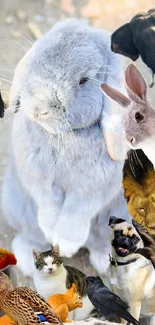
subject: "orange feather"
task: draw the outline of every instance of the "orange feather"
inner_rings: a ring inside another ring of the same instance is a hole
[[[9,266],[16,265],[17,263],[17,261],[15,255],[11,252],[5,249],[1,248],[0,249],[0,270],[2,270]]]

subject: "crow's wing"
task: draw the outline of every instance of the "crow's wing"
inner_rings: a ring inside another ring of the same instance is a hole
[[[104,286],[103,288],[99,288],[93,295],[93,296],[100,304],[104,304],[105,308],[107,305],[108,309],[110,306],[110,302],[114,304],[118,305],[123,308],[126,309],[130,308],[129,307],[126,302],[125,302],[118,296],[111,291],[110,291],[108,287]]]

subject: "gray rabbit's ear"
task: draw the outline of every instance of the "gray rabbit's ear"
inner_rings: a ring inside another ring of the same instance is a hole
[[[127,145],[125,139],[124,129],[122,123],[122,119],[121,114],[114,114],[111,116],[110,114],[109,116],[106,120],[106,124],[103,128],[103,133],[108,153],[112,160],[117,161],[124,161],[126,157],[127,153]]]
[[[101,87],[101,89],[108,97],[117,102],[120,106],[125,107],[130,105],[130,100],[123,94],[117,90],[113,88],[105,83],[102,83],[100,87]]]
[[[146,100],[147,86],[147,85],[143,76],[139,70],[138,70],[134,64],[129,64],[126,69],[125,74],[126,88],[130,98],[136,101],[136,99],[145,100]]]

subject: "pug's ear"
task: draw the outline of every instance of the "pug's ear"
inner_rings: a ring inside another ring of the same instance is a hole
[[[115,216],[111,216],[109,219],[109,224],[108,225],[112,227],[115,225],[126,221],[125,219],[117,218]]]

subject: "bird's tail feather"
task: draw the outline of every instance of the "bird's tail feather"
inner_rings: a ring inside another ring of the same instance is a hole
[[[135,325],[139,325],[139,321],[136,320],[129,312],[125,311],[125,313],[124,317],[125,315],[124,319],[128,321],[126,322],[130,323],[128,325],[131,323],[131,324]]]

